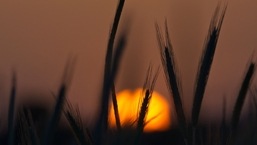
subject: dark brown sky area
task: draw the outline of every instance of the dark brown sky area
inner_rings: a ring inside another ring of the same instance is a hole
[[[90,121],[97,110],[103,74],[103,67],[108,37],[118,0],[24,0],[20,1],[14,0],[0,0],[0,95],[1,114],[7,111],[11,74],[13,69],[17,70],[18,82],[18,102],[34,102],[43,103],[51,107],[48,102],[53,102],[52,92],[56,93],[59,85],[66,61],[70,55],[76,55],[78,59],[72,83],[68,95],[72,103],[78,104],[85,117]],[[154,25],[157,21],[162,27],[166,17],[168,23],[182,84],[184,107],[189,114],[191,108],[195,78],[205,38],[207,34],[210,20],[219,0],[182,0],[127,0],[124,7],[120,28],[129,25],[128,44],[125,51],[116,83],[117,90],[138,88],[143,85],[147,68],[150,63],[156,68],[161,65]],[[220,114],[223,97],[227,95],[228,111],[231,111],[231,105],[235,102],[234,98],[237,93],[247,65],[251,56],[256,63],[257,37],[257,0],[230,0],[221,33],[203,103],[204,117],[213,119]],[[162,70],[156,85],[156,90],[165,96],[169,98]]]

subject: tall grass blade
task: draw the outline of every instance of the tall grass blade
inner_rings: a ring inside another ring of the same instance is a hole
[[[238,96],[235,104],[232,116],[231,124],[233,129],[236,129],[237,125],[238,125],[239,119],[246,96],[251,80],[252,77],[254,73],[255,69],[255,65],[252,63],[251,63],[246,74],[243,82]]]
[[[121,129],[121,126],[119,114],[118,105],[116,94],[115,87],[115,86],[113,83],[112,90],[112,99],[114,112],[116,123],[117,128],[120,132]]]
[[[101,105],[99,117],[96,124],[96,131],[95,135],[97,143],[98,144],[100,145],[103,138],[103,134],[106,132],[108,125],[108,116],[109,98],[110,90],[113,83],[113,81],[111,78],[112,69],[113,49],[114,44],[117,31],[120,19],[125,1],[126,0],[120,0],[117,8],[116,11],[109,39],[107,47],[107,51],[105,59],[105,61],[104,76],[102,94],[101,97]]]
[[[117,8],[116,11],[112,27],[107,47],[107,51],[105,61],[105,76],[106,74],[105,78],[109,77],[108,76],[108,74],[110,74],[112,62],[113,47],[114,45],[115,39],[118,28],[119,23],[123,8],[125,1],[126,0],[120,0]]]
[[[210,71],[218,40],[221,28],[224,18],[226,10],[226,5],[225,8],[220,11],[220,6],[218,6],[211,21],[209,28],[209,32],[206,40],[204,46],[204,51],[200,64],[201,64],[199,68],[196,82],[196,86],[195,91],[193,103],[192,114],[192,124],[194,128],[197,125],[199,117],[200,111],[201,106],[204,94]],[[218,14],[221,13],[220,15]]]
[[[111,73],[110,76],[107,86],[108,86],[112,87],[109,89],[108,88],[109,92],[111,88],[112,96],[112,98],[114,109],[115,114],[116,122],[118,129],[121,129],[121,125],[119,117],[118,108],[118,104],[117,102],[115,88],[114,81],[116,77],[116,75],[118,71],[121,58],[124,51],[124,50],[126,43],[126,34],[124,33],[119,38],[116,50],[114,56],[113,60]],[[107,116],[108,118],[108,113]]]
[[[14,126],[15,118],[15,101],[17,88],[16,83],[17,85],[16,74],[17,73],[13,72],[12,80],[12,84],[10,96],[9,108],[8,117],[8,145],[14,145],[15,137],[15,124]]]
[[[187,127],[185,115],[184,113],[182,101],[179,88],[181,88],[180,87],[176,71],[175,62],[173,51],[173,48],[170,41],[170,37],[168,32],[167,21],[166,23],[165,28],[166,40],[166,44],[161,34],[159,26],[156,24],[157,39],[158,41],[160,52],[162,63],[165,74],[167,81],[168,87],[173,100],[174,101],[175,109],[179,125],[182,132],[185,137],[186,135],[186,125]]]
[[[253,105],[254,107],[255,115],[256,120],[257,118],[257,98],[256,100],[257,94],[257,88],[255,88],[255,89],[250,91]]]
[[[111,72],[106,81],[104,81],[104,85],[102,95],[101,109],[99,119],[96,127],[98,128],[96,130],[97,132],[95,137],[99,138],[100,137],[101,139],[95,139],[98,141],[102,141],[102,138],[106,132],[107,130],[108,123],[109,101],[109,96],[112,88],[114,84],[114,82],[117,72],[118,71],[121,58],[126,44],[126,37],[122,35],[118,41],[117,47],[114,55]],[[103,109],[104,108],[106,109]]]
[[[112,69],[111,71],[109,80],[111,81],[108,82],[108,86],[112,86],[111,87],[115,84],[111,82],[114,82],[116,76],[119,69],[119,67],[121,60],[126,44],[127,38],[126,34],[122,34],[119,38],[117,44],[117,46],[115,50],[116,50],[114,54],[112,65]]]
[[[242,84],[241,88],[237,97],[237,99],[233,110],[231,122],[231,131],[230,144],[233,144],[235,140],[235,137],[241,113],[246,96],[247,92],[248,92],[249,86],[251,82],[251,80],[255,71],[255,64],[253,63],[251,63],[246,74]]]
[[[42,145],[49,145],[51,142],[54,135],[54,132],[59,122],[63,108],[64,103],[65,101],[67,90],[71,80],[73,73],[76,59],[72,58],[71,57],[67,64],[65,69],[62,82],[60,87],[59,90],[55,106],[52,114],[45,130],[42,142]]]

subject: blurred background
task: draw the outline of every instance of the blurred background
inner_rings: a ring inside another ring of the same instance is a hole
[[[51,93],[56,93],[60,84],[65,65],[69,56],[74,55],[78,58],[68,97],[73,104],[78,104],[86,123],[91,123],[95,117],[101,92],[105,55],[108,37],[118,0],[82,0],[26,0],[20,1],[10,0],[8,1],[0,1],[0,104],[0,117],[3,121],[8,110],[9,95],[11,82],[11,74],[14,69],[17,73],[18,91],[17,104],[41,104],[51,108],[55,99]],[[143,86],[147,69],[150,63],[157,69],[161,64],[154,25],[157,21],[163,29],[165,18],[168,24],[182,87],[184,107],[188,118],[190,117],[194,88],[195,78],[204,42],[208,32],[209,22],[220,0],[198,0],[194,1],[188,0],[181,1],[177,0],[127,0],[125,4],[120,27],[122,29],[129,27],[128,41],[127,45],[116,82],[117,91],[125,89],[135,89]],[[245,72],[251,56],[256,63],[255,54],[257,47],[257,21],[256,0],[228,0],[228,7],[216,51],[203,103],[201,118],[212,120],[219,119],[221,115],[223,98],[227,97],[227,112],[230,112],[233,105]],[[167,89],[163,71],[161,71],[156,86],[156,91],[168,98],[170,97]],[[253,81],[252,86],[256,86],[256,81]]]

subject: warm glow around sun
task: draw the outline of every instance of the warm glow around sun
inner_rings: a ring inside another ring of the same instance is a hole
[[[169,104],[166,98],[165,98],[158,93],[157,92],[153,92],[152,97],[150,102],[147,116],[145,121],[148,122],[145,127],[144,130],[145,132],[162,131],[169,129],[171,123],[170,114],[170,109]],[[129,90],[124,90],[118,93],[117,94],[117,98],[119,114],[121,125],[129,124],[134,123],[134,127],[136,125],[135,121],[136,121],[140,110],[142,99],[143,101],[144,94],[142,93],[142,89],[138,89],[133,92]],[[109,119],[110,127],[114,128],[115,126],[116,128],[116,122],[114,114],[113,105],[111,105],[110,113],[109,115]]]

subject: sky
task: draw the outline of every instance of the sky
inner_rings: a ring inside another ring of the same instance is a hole
[[[98,106],[103,73],[104,60],[108,37],[118,0],[103,1],[99,0],[36,0],[26,0],[20,1],[11,0],[7,1],[0,1],[0,74],[1,114],[7,111],[11,76],[13,69],[17,72],[18,91],[17,104],[25,104],[30,102],[38,104],[44,103],[49,107],[55,99],[52,94],[56,94],[61,81],[63,71],[68,58],[72,55],[77,56],[77,62],[68,96],[72,103],[78,105],[83,115],[88,122],[92,121]],[[126,0],[119,29],[129,26],[128,41],[116,82],[117,90],[130,89],[135,89],[143,85],[147,68],[151,63],[156,70],[161,65],[154,24],[158,23],[163,29],[165,18],[168,24],[183,91],[183,98],[184,106],[188,118],[191,110],[195,78],[208,29],[209,23],[217,5],[227,3],[216,0],[186,0],[182,1],[176,0]],[[203,103],[202,117],[213,119],[220,115],[223,97],[226,96],[228,104],[228,112],[230,112],[251,56],[256,63],[255,54],[257,47],[257,31],[256,0],[229,0],[226,14],[217,47]],[[156,86],[156,91],[170,98],[163,73],[161,70]]]

